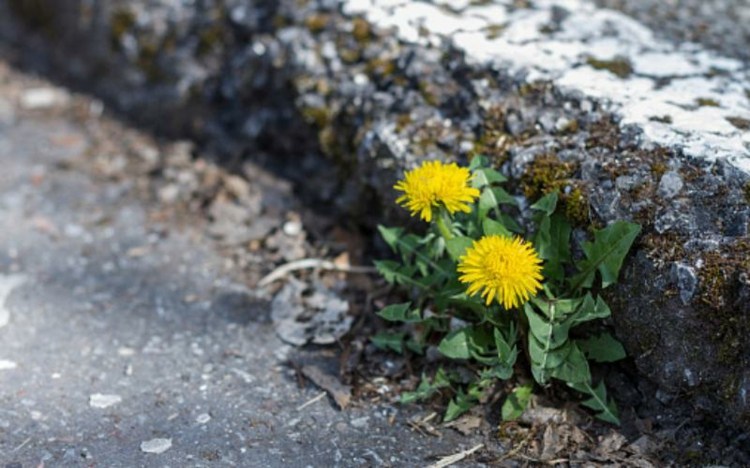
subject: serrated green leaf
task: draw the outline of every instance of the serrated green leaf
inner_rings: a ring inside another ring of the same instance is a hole
[[[625,257],[636,238],[640,232],[641,228],[638,224],[620,221],[612,224],[604,229],[597,231],[593,242],[587,242],[582,246],[586,259],[579,261],[576,265],[580,273],[572,279],[571,286],[574,291],[581,287],[591,288],[595,277],[595,272],[599,271],[602,281],[602,287],[605,288],[616,282]]]
[[[395,284],[410,284],[415,286],[424,287],[424,285],[417,282],[413,279],[413,277],[417,270],[417,266],[403,266],[397,262],[388,260],[382,260],[373,262],[378,272],[388,283]]]
[[[521,235],[524,231],[523,227],[512,217],[506,213],[500,213],[499,219],[503,224],[506,228],[513,232]]]
[[[380,317],[388,321],[413,323],[422,321],[422,319],[419,310],[411,309],[411,302],[395,304],[386,306],[377,313]]]
[[[596,300],[594,300],[590,293],[587,293],[580,307],[571,318],[573,325],[597,319],[606,318],[611,315],[610,309],[601,296],[597,296]]]
[[[532,386],[531,384],[520,386],[515,388],[512,393],[508,396],[503,404],[501,412],[503,421],[512,421],[518,419],[523,413],[528,406],[531,399],[532,391]]]
[[[540,341],[546,349],[553,349],[558,348],[568,340],[568,333],[571,325],[570,321],[557,322],[556,309],[555,304],[547,303],[548,310],[544,311],[550,318],[546,319],[536,312],[531,305],[527,303],[524,307],[524,311],[529,323],[530,333]]]
[[[597,412],[595,415],[598,419],[618,425],[620,424],[617,407],[613,399],[608,399],[605,385],[601,380],[598,385],[592,388],[590,383],[571,385],[575,389],[592,396],[587,400],[583,401],[581,404]]]
[[[503,224],[490,218],[484,218],[482,223],[483,231],[485,235],[498,235],[508,237],[512,237],[513,235]]]
[[[449,422],[457,418],[472,408],[477,404],[477,400],[466,394],[460,391],[455,398],[450,401],[446,410],[444,417],[444,422]]]
[[[543,212],[543,213],[550,217],[554,212],[556,208],[559,196],[556,191],[548,194],[543,197],[531,206],[531,209]]]
[[[391,350],[396,352],[402,354],[404,350],[403,342],[405,334],[404,332],[382,332],[370,337],[370,341],[377,347],[384,350]]]
[[[498,207],[499,203],[494,194],[492,190],[486,189],[481,192],[477,206],[478,219],[485,219],[490,211],[494,210],[499,213]]]
[[[499,172],[491,168],[484,167],[473,170],[473,176],[471,184],[474,188],[482,188],[497,183],[501,183],[507,181],[507,178]]]
[[[442,367],[441,369],[440,367],[432,381],[423,373],[420,383],[416,390],[412,392],[404,392],[400,395],[399,402],[406,404],[418,401],[423,401],[428,399],[435,395],[439,390],[450,386],[450,382]]]
[[[561,365],[569,356],[572,350],[572,344],[568,341],[558,348],[552,349],[544,348],[546,347],[533,336],[529,338],[529,354],[534,364],[543,369],[547,370],[555,368]]]
[[[517,202],[516,198],[511,195],[501,187],[494,187],[490,189],[492,191],[495,198],[499,204],[514,206],[518,206],[518,202]]]
[[[474,155],[471,159],[469,163],[468,169],[472,172],[476,171],[478,169],[485,167],[489,167],[489,160],[486,156],[477,154],[479,155]]]
[[[457,261],[474,242],[472,238],[461,236],[457,236],[453,238],[446,241],[446,247],[448,251],[451,258]]]
[[[398,227],[394,228],[389,228],[382,225],[378,225],[378,230],[381,236],[386,243],[394,252],[397,252],[397,246],[398,240],[403,233],[403,229]]]
[[[534,244],[541,259],[545,260],[544,269],[544,276],[559,281],[564,280],[564,264],[571,262],[570,242],[570,238],[572,231],[572,227],[562,215],[558,214],[554,214],[551,216],[544,216],[534,239]]]
[[[441,353],[448,358],[457,359],[469,359],[471,356],[469,340],[471,331],[470,326],[465,328],[453,331],[443,338],[438,348]]]
[[[609,333],[603,333],[599,335],[590,337],[584,340],[578,340],[577,343],[579,347],[586,355],[590,359],[596,362],[614,362],[622,359],[626,357],[626,353],[624,348],[620,342]]]
[[[568,383],[587,383],[591,381],[591,375],[587,360],[583,353],[575,344],[571,344],[571,350],[567,357],[561,365],[555,368],[550,370],[550,375],[553,377]]]

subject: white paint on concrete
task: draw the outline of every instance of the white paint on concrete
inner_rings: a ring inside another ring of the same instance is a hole
[[[693,43],[674,44],[658,39],[650,29],[618,11],[598,8],[586,0],[531,0],[529,8],[515,8],[511,0],[498,0],[481,5],[473,5],[467,0],[344,0],[344,13],[362,15],[379,27],[393,29],[404,42],[434,46],[447,38],[466,53],[468,60],[526,74],[526,81],[551,80],[563,90],[579,92],[604,102],[609,110],[622,116],[621,125],[634,124],[642,128],[647,139],[656,144],[682,148],[686,155],[711,160],[725,158],[743,171],[750,173],[750,131],[737,128],[727,118],[750,119],[750,70],[739,61],[721,56]],[[625,60],[632,66],[632,73],[624,78],[589,65],[591,58],[602,61]],[[559,28],[549,29],[553,15],[566,11]]]

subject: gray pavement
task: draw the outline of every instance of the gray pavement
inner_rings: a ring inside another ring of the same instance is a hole
[[[180,226],[157,214],[163,207],[144,202],[131,178],[103,181],[82,170],[94,150],[85,131],[66,110],[43,109],[24,113],[9,89],[23,90],[18,74],[10,74],[0,65],[0,241],[0,464],[7,467],[76,466],[121,467],[149,466],[424,466],[440,455],[447,455],[475,445],[478,441],[445,430],[442,439],[416,433],[406,425],[404,409],[383,403],[373,405],[357,403],[340,412],[329,397],[297,409],[320,394],[320,389],[302,383],[286,361],[295,351],[277,339],[269,319],[269,304],[264,295],[248,287],[207,236],[200,218]]]

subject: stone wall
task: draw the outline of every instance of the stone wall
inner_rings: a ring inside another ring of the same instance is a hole
[[[750,240],[748,233],[750,190],[750,95],[744,88],[748,74],[742,63],[716,56],[692,44],[673,45],[657,41],[645,28],[616,12],[595,9],[583,0],[520,2],[412,2],[392,0],[247,1],[91,0],[10,0],[0,5],[0,36],[23,51],[20,61],[81,85],[133,119],[172,135],[189,135],[228,157],[265,153],[305,179],[304,155],[324,152],[339,176],[330,193],[322,195],[370,222],[394,216],[392,185],[401,170],[427,158],[467,159],[479,153],[487,155],[511,177],[515,194],[532,198],[551,190],[560,190],[565,211],[581,231],[619,219],[638,220],[645,230],[612,298],[616,330],[641,372],[659,385],[663,398],[688,397],[699,414],[728,416],[736,422],[750,422]]]

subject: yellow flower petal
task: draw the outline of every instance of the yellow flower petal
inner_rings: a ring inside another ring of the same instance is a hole
[[[468,212],[472,211],[470,206],[479,196],[479,190],[469,185],[471,174],[467,168],[460,167],[454,163],[444,164],[439,161],[427,161],[419,167],[405,173],[404,179],[395,184],[394,189],[405,193],[395,201],[410,210],[412,216],[418,216],[429,223],[434,216],[434,210],[442,206],[451,214],[457,211]]]
[[[501,236],[494,235],[484,237],[475,242],[459,260],[458,270],[461,275],[458,280],[468,284],[467,293],[471,295],[480,292],[488,306],[495,299],[507,309],[521,306],[541,288],[542,274],[541,260],[530,244],[519,237],[513,239]]]

